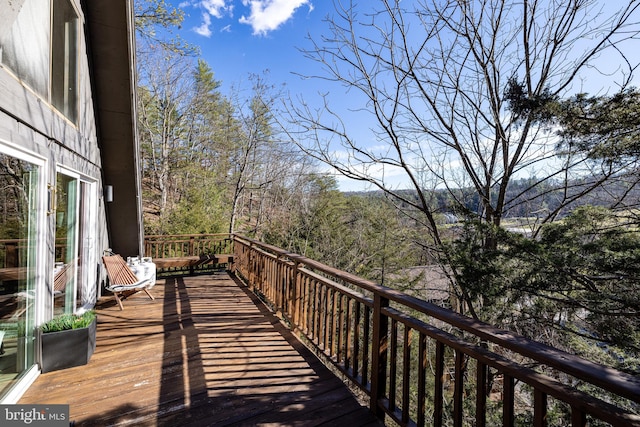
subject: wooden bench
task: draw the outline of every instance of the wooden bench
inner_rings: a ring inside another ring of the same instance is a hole
[[[216,254],[214,255],[213,255],[215,262],[213,263],[218,264],[232,264],[234,260],[234,255],[232,254]]]
[[[151,283],[151,279],[139,280],[120,255],[115,255],[107,255],[102,257],[109,279],[109,283],[106,289],[112,292],[121,309],[124,309],[122,302],[126,291],[133,291],[142,290],[148,295],[151,300],[155,299],[149,292],[147,288]]]
[[[154,262],[158,269],[173,268],[189,268],[192,273],[195,267],[207,264],[229,264],[233,263],[234,255],[232,254],[208,254],[208,255],[162,258],[154,258]]]

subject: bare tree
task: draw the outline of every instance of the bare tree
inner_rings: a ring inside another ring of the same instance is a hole
[[[306,174],[312,171],[309,159],[303,159],[298,148],[281,137],[276,120],[278,100],[282,97],[281,89],[269,83],[266,75],[254,75],[248,78],[252,86],[249,98],[244,98],[238,87],[232,97],[236,110],[236,119],[241,129],[241,136],[233,149],[232,161],[233,171],[231,175],[232,209],[230,232],[237,231],[237,221],[240,217],[244,222],[241,227],[242,231],[257,236],[262,233],[264,224],[271,217],[279,217],[281,209],[286,206],[298,181]]]
[[[170,202],[175,202],[177,187],[177,181],[172,174],[176,169],[176,163],[180,158],[179,152],[183,149],[185,138],[185,112],[193,91],[190,80],[184,79],[183,75],[190,74],[192,64],[179,55],[161,51],[141,57],[138,63],[138,73],[141,84],[138,99],[138,118],[143,156],[144,167],[159,192],[158,209],[161,219]]]
[[[619,90],[631,85],[639,58],[631,53],[639,34],[640,1],[633,0],[612,11],[610,4],[593,0],[525,0],[518,2],[503,0],[435,0],[408,2],[385,0],[373,3],[335,2],[337,14],[327,19],[331,32],[304,51],[304,55],[322,66],[323,73],[304,77],[323,80],[322,104],[318,109],[303,100],[291,103],[291,135],[309,155],[329,165],[347,177],[371,184],[420,214],[430,235],[425,244],[438,259],[443,240],[432,189],[448,189],[454,211],[496,226],[516,203],[524,203],[541,185],[565,185],[557,209],[541,216],[538,225],[556,217],[560,210],[625,170],[623,165],[608,165],[608,170],[594,165],[578,152],[558,152],[556,131],[541,116],[545,104],[593,87],[595,91]],[[515,180],[535,175],[542,178],[530,180],[530,187],[516,197],[507,190]],[[384,176],[401,171],[412,192],[402,191]],[[353,103],[346,108],[332,103],[332,91],[347,91]],[[529,108],[511,109],[514,89],[522,90],[519,100],[527,100]],[[371,124],[367,144],[357,137],[363,123]],[[568,186],[575,178],[589,175],[597,178],[583,179],[578,189]],[[474,209],[468,196],[479,201]],[[486,247],[496,244],[487,237]]]

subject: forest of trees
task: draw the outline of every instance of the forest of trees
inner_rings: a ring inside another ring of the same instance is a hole
[[[412,2],[379,1],[377,13],[358,15],[355,4],[338,9],[327,21],[328,35],[303,54],[327,70],[321,84],[341,86],[362,94],[367,102],[357,110],[373,119],[375,139],[389,144],[383,154],[359,147],[327,97],[323,116],[289,99],[284,87],[270,82],[268,71],[247,76],[245,86],[226,90],[196,49],[170,33],[182,20],[181,13],[161,0],[138,0],[136,5],[139,136],[141,144],[145,230],[147,234],[239,232],[383,284],[411,291],[411,283],[397,283],[398,273],[415,266],[439,266],[460,312],[640,375],[640,226],[639,216],[640,92],[632,85],[639,57],[629,54],[640,33],[640,2],[634,0],[610,12],[603,2],[588,0],[560,1]],[[584,72],[597,72],[598,61],[604,57],[621,65],[607,78],[615,91],[590,94],[576,90]],[[340,193],[335,178],[319,172],[326,164],[338,173],[370,184],[376,191],[361,193]],[[402,170],[413,187],[400,190],[368,172],[375,165]],[[342,163],[331,154],[327,140],[337,141],[350,153],[350,163]]]

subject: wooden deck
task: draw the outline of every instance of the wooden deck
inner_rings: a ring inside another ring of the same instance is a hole
[[[99,302],[98,309],[98,331],[96,352],[88,365],[41,375],[18,403],[69,404],[71,421],[77,426],[93,425],[178,426],[309,426],[317,425],[348,426],[380,425],[370,412],[359,404],[344,385],[261,304],[257,298],[225,273],[220,272],[212,275],[161,279],[151,291],[155,302],[140,293],[124,300],[124,311],[120,310],[112,296]]]

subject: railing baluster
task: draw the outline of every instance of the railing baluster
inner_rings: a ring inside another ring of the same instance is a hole
[[[455,366],[454,389],[454,405],[453,416],[454,426],[458,427],[462,427],[463,415],[464,382],[465,372],[465,356],[461,351],[457,350],[455,352]]]
[[[313,334],[313,317],[315,314],[314,308],[315,300],[315,294],[314,279],[310,277],[307,277],[307,287],[306,296],[307,294],[306,312],[307,336],[312,338]]]
[[[289,304],[289,300],[288,273],[288,266],[280,259],[275,259],[270,262],[275,265],[273,265],[272,269],[274,272],[274,278],[273,276],[274,283],[277,283],[279,291],[279,297],[280,307],[282,311],[283,315],[286,315],[288,312]]]
[[[274,283],[271,279],[273,275],[272,272],[272,265],[269,258],[263,255],[263,275],[262,273],[264,288],[269,292],[265,293],[270,296],[269,300],[275,302],[277,308],[278,299],[277,284],[278,283]]]
[[[302,288],[301,284],[302,278],[300,273],[298,269],[300,264],[296,261],[292,271],[292,279],[293,283],[292,287],[293,293],[292,322],[298,327],[301,327],[301,320],[300,316],[302,292]]]
[[[316,326],[315,321],[315,317],[317,312],[316,305],[317,297],[317,292],[316,280],[310,277],[309,285],[310,283],[309,302],[309,336],[311,340],[313,340]]]
[[[488,390],[487,391],[488,371],[487,366],[479,361],[477,361],[476,370],[476,423],[475,427],[486,427],[486,412],[487,408],[486,401]]]
[[[396,398],[397,374],[397,367],[398,359],[397,355],[398,351],[398,321],[392,318],[390,331],[389,358],[389,376],[388,374],[389,388],[388,396],[389,402],[389,410],[393,412],[396,407]]]
[[[434,427],[441,427],[443,422],[443,401],[444,371],[444,362],[445,346],[442,342],[438,341],[436,342],[435,365],[435,379],[434,383],[435,387],[434,392],[434,406],[433,423]]]
[[[306,333],[308,332],[307,325],[307,313],[306,309],[308,302],[308,277],[302,272],[298,271],[300,286],[299,299],[300,297],[300,321],[302,329]]]
[[[315,332],[316,326],[315,320],[317,312],[317,290],[316,281],[314,278],[310,278],[310,290],[309,313],[309,338],[313,341],[315,336]]]
[[[329,340],[328,344],[329,346],[330,354],[333,358],[336,355],[335,346],[337,338],[336,334],[339,327],[339,319],[337,309],[337,300],[339,297],[339,293],[332,288],[330,288],[331,298],[330,302],[331,308],[330,318],[328,319],[329,333]]]
[[[402,401],[402,415],[401,420],[403,424],[408,424],[410,417],[409,410],[410,412],[410,400],[411,402],[410,394],[411,386],[410,388],[411,374],[411,329],[406,325],[404,330],[403,366]]]
[[[342,352],[343,341],[345,332],[345,315],[343,307],[343,303],[344,295],[340,292],[336,291],[336,297],[335,305],[336,309],[335,322],[335,336],[334,353],[336,357],[336,362],[340,363],[344,360]]]
[[[306,334],[305,321],[305,311],[306,291],[305,286],[306,278],[304,274],[296,268],[297,283],[298,291],[298,300],[296,305],[297,309],[297,321],[296,323],[298,328]]]
[[[325,296],[325,289],[322,282],[318,281],[316,285],[319,291],[318,295],[317,326],[316,341],[319,347],[323,350],[323,341],[322,339],[324,331],[324,318],[325,312],[323,307],[326,301]]]
[[[283,307],[285,308],[284,312],[287,313],[287,316],[290,317],[292,306],[292,301],[295,301],[292,297],[292,292],[293,286],[291,280],[291,266],[282,261],[283,279],[282,277],[283,285]]]
[[[283,307],[283,287],[284,283],[279,275],[281,267],[282,266],[277,264],[271,259],[266,259],[269,267],[268,272],[268,279],[270,283],[273,290],[274,296],[273,301],[276,301],[276,307],[280,309]]]
[[[323,327],[324,331],[323,336],[323,346],[326,354],[329,356],[331,355],[331,326],[332,302],[332,290],[325,287],[324,294],[324,312]]]
[[[315,301],[314,294],[315,296],[315,289],[313,285],[314,279],[310,277],[307,277],[307,287],[306,296],[307,294],[306,312],[305,316],[307,320],[306,321],[307,336],[311,339],[313,335],[313,317],[315,314],[313,307],[314,307]]]
[[[586,415],[583,411],[578,408],[574,406],[571,409],[571,413],[572,427],[585,427],[587,426],[587,422]]]
[[[534,392],[534,427],[546,427],[547,423],[547,394],[543,392],[536,389]]]
[[[316,344],[320,346],[321,320],[322,294],[321,283],[314,279],[315,295],[315,305],[314,328],[314,334],[313,336]]]
[[[344,332],[342,340],[342,347],[345,368],[348,372],[353,365],[351,364],[350,343],[353,338],[352,329],[352,325],[351,327],[353,321],[352,316],[352,302],[349,297],[345,295],[344,310],[345,313],[343,325],[344,325]],[[358,374],[354,372],[354,377]]]
[[[276,268],[271,259],[265,256],[264,258],[265,262],[265,278],[268,287],[272,296],[270,300],[275,302],[276,308],[278,310],[281,306],[281,291],[280,287],[281,285],[279,280],[273,280],[276,276]]]
[[[427,348],[427,336],[421,333],[420,332],[418,346],[418,376],[417,408],[417,418],[416,422],[418,427],[426,426],[426,411],[427,389],[426,391],[427,384],[426,380],[428,355]],[[435,421],[433,425],[436,425]]]
[[[360,343],[362,338],[361,331],[362,330],[361,323],[361,303],[358,301],[354,301],[353,316],[354,317],[353,322],[354,327],[353,327],[352,350],[351,354],[352,356],[352,367],[354,375],[357,379],[360,366]],[[366,377],[363,372],[362,376],[362,385],[365,386],[366,384]]]
[[[514,401],[515,397],[514,392],[514,378],[506,374],[503,374],[503,426],[510,427],[514,425],[515,414],[514,413]]]
[[[275,265],[272,266],[273,276],[272,280],[277,284],[279,296],[278,297],[279,305],[284,313],[286,313],[287,303],[287,296],[286,265],[278,260],[277,259],[270,262]]]
[[[363,338],[362,343],[363,343],[362,360],[362,376],[363,380],[362,384],[366,387],[369,382],[369,371],[371,367],[369,363],[370,339],[370,318],[371,316],[370,307],[364,304],[363,334]]]

